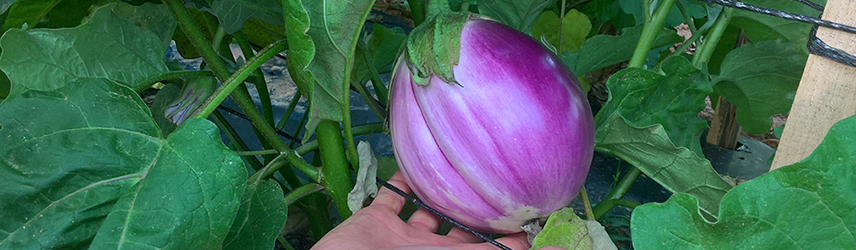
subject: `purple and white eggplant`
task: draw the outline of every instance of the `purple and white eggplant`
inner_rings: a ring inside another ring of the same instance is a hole
[[[526,221],[544,217],[570,204],[584,183],[592,159],[594,140],[593,120],[588,102],[576,79],[558,58],[534,39],[505,25],[470,14],[463,17],[446,18],[416,29],[408,41],[408,48],[396,64],[390,98],[390,126],[394,150],[401,171],[417,196],[430,206],[466,225],[483,232],[498,233],[519,232]]]

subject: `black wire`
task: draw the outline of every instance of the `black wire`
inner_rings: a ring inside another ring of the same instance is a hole
[[[856,33],[856,27],[851,26],[828,21],[813,17],[766,8],[740,2],[736,2],[728,0],[701,0],[708,3],[721,5],[734,8],[772,16],[784,19],[802,22],[821,26],[844,31],[852,33]]]
[[[471,233],[480,238],[504,250],[512,250],[508,247],[466,226],[457,222],[450,218],[444,215],[411,196],[407,194],[393,185],[377,177],[376,176],[376,181],[383,186],[391,190],[397,194],[403,197],[407,200],[426,210],[439,217],[445,221],[450,223],[466,231]]]
[[[244,114],[230,108],[221,105],[217,107],[217,108],[224,111],[228,113],[236,116],[245,120],[250,121],[249,117],[248,117]],[[279,129],[275,128],[274,129],[278,135],[282,136],[292,141],[294,141],[300,143],[301,139],[295,137]]]
[[[817,10],[822,11],[824,10],[824,6],[822,6],[813,2],[805,0],[794,0],[807,6]]]
[[[809,39],[807,45],[809,52],[816,55],[822,56],[839,63],[853,67],[856,67],[856,56],[855,56],[844,51],[833,47],[824,42],[820,39],[816,37],[817,27],[819,26],[814,26],[810,32]]]

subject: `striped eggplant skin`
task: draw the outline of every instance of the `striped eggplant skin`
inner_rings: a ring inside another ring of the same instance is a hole
[[[490,20],[470,19],[465,24],[460,37],[460,58],[453,71],[457,84],[447,84],[434,75],[425,86],[415,84],[404,57],[400,57],[395,67],[390,96],[390,127],[394,151],[400,170],[417,196],[428,205],[458,221],[479,231],[491,233],[513,233],[523,231],[520,227],[529,220],[546,217],[553,212],[569,205],[585,181],[592,159],[594,140],[593,118],[588,102],[575,77],[556,56],[531,37],[507,26]]]

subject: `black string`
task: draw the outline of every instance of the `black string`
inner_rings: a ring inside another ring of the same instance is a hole
[[[455,221],[432,208],[426,205],[417,199],[407,194],[393,185],[381,179],[376,177],[376,181],[383,186],[391,190],[397,194],[403,197],[407,200],[428,211],[437,216],[445,221],[450,223],[466,231],[471,233],[480,238],[504,250],[512,250],[510,248],[468,227]]]
[[[720,5],[776,17],[788,20],[797,21],[805,23],[814,24],[809,35],[807,46],[810,53],[827,58],[836,62],[856,68],[856,56],[852,55],[845,51],[832,47],[816,37],[817,28],[821,26],[834,29],[856,34],[856,27],[823,20],[819,17],[813,17],[771,9],[761,7],[741,2],[736,2],[728,0],[701,0],[708,3]],[[805,0],[793,0],[822,12],[824,8],[818,4]]]
[[[251,120],[246,115],[240,112],[224,106],[221,105],[217,107],[217,108],[226,112],[248,121]],[[300,139],[293,136],[279,129],[275,128],[274,129],[278,135],[282,136],[292,141],[294,141],[300,143],[301,141]]]

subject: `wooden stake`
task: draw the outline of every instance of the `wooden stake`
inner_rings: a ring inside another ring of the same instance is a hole
[[[795,163],[810,155],[823,139],[833,124],[843,119],[856,114],[856,68],[844,65],[816,55],[810,55],[808,60],[788,118],[776,156],[772,164],[771,171],[777,168]],[[856,1],[850,0],[829,0],[825,8],[823,19],[856,27]],[[856,34],[820,27],[817,32],[817,36],[831,46],[856,55]]]
[[[736,120],[736,106],[728,102],[720,95],[717,104],[706,140],[707,143],[713,145],[717,145],[722,148],[732,150],[736,148],[741,129]]]

